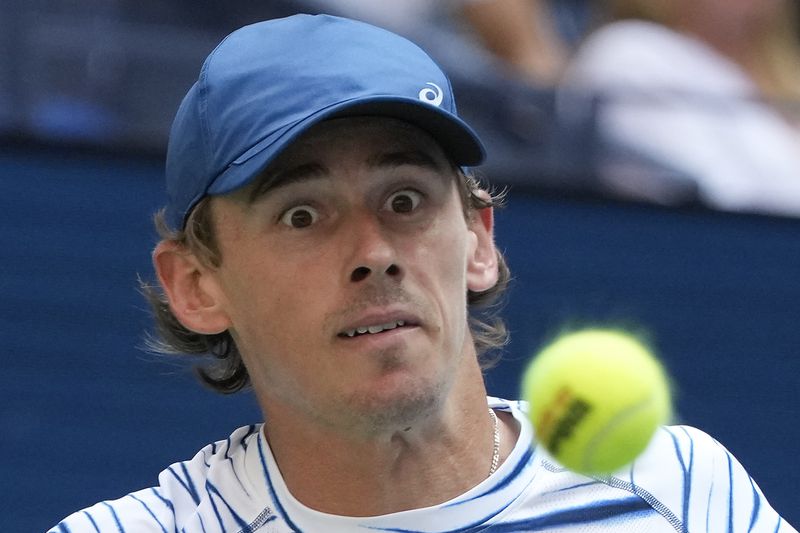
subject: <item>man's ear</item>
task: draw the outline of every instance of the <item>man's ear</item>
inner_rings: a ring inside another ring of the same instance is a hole
[[[467,283],[468,289],[474,292],[483,292],[495,286],[499,278],[499,271],[497,254],[494,242],[493,223],[493,208],[488,207],[478,209],[472,212],[468,225],[471,232],[475,237],[469,253],[467,269]],[[484,191],[478,191],[483,194],[489,195]]]
[[[183,326],[194,332],[208,335],[222,333],[231,326],[230,318],[224,310],[224,296],[211,269],[206,266],[192,253],[179,244],[172,241],[161,241],[156,247],[153,253],[153,260],[157,276],[169,302],[170,307],[174,315]]]

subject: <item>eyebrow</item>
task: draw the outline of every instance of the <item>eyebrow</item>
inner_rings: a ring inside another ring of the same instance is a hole
[[[296,166],[265,173],[258,186],[253,189],[249,196],[248,201],[252,204],[264,195],[277,188],[325,176],[330,174],[328,168],[317,162],[310,162]],[[372,168],[395,168],[408,165],[439,172],[443,170],[441,165],[437,163],[431,155],[419,150],[402,151],[381,153],[367,159],[367,165]]]
[[[328,174],[328,169],[321,164],[316,162],[310,162],[293,167],[265,173],[260,181],[259,185],[252,190],[249,196],[249,203],[253,203],[268,192],[280,187],[309,180],[315,178],[321,177]]]

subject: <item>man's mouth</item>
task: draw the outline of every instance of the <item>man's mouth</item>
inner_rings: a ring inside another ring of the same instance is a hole
[[[341,337],[350,337],[350,338],[363,335],[375,334],[405,326],[406,322],[403,320],[395,320],[397,321],[392,321],[382,324],[365,326],[361,326],[353,329],[343,331],[338,335]]]

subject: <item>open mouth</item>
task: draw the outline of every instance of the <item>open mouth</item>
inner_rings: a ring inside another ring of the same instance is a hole
[[[388,331],[407,326],[406,322],[403,320],[395,320],[397,321],[392,321],[382,324],[366,326],[363,326],[341,332],[337,336],[344,338],[351,338],[366,335],[372,335]]]

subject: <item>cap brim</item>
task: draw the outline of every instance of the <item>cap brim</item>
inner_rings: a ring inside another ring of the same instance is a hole
[[[424,102],[407,98],[379,96],[342,102],[282,128],[257,143],[231,163],[212,183],[207,190],[207,194],[225,194],[246,185],[257,176],[281,153],[301,135],[317,124],[325,120],[350,116],[373,116],[395,118],[414,125],[427,132],[442,148],[455,164],[462,166],[473,166],[481,163],[485,156],[485,150],[478,136],[471,127],[454,115]]]

